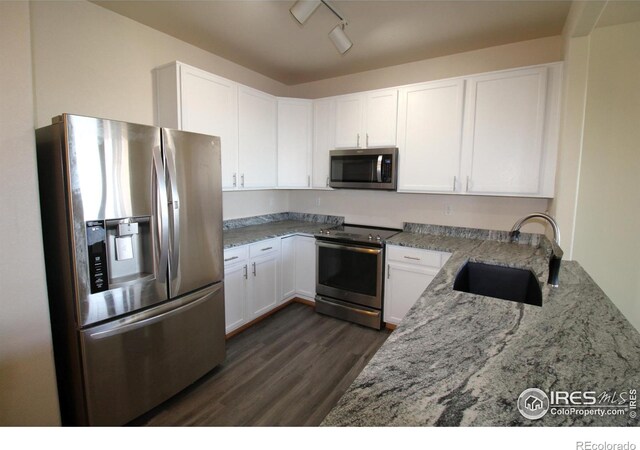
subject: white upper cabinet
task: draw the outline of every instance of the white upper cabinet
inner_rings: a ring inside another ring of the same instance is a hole
[[[275,187],[277,183],[277,103],[276,97],[245,86],[239,86],[238,98],[239,162],[239,188],[266,188]]]
[[[351,95],[335,97],[335,148],[353,148],[396,146],[397,104],[397,89],[388,89],[390,90],[374,91]]]
[[[237,179],[238,159],[238,121],[237,107],[238,103],[237,84],[224,78],[218,77],[202,70],[179,63],[173,63],[156,70],[158,117],[159,125],[167,127],[221,137],[222,185],[224,189],[234,188]]]
[[[282,98],[278,98],[277,135],[278,175],[278,187],[291,188],[311,188],[311,161],[313,130],[313,104],[312,100]]]
[[[315,100],[313,103],[313,155],[312,164],[313,168],[312,183],[312,187],[317,188],[329,188],[330,168],[329,151],[335,148],[335,100],[334,98]]]
[[[468,90],[464,131],[464,190],[469,193],[509,195],[544,195],[548,190],[543,187],[545,155],[545,119],[549,118],[547,112],[548,85],[547,80],[548,67],[538,67],[529,69],[513,70],[472,77],[468,78]],[[549,152],[548,157],[555,157],[555,152]]]
[[[399,91],[398,135],[398,145],[400,149],[399,164],[399,178],[398,191],[455,192],[459,184],[460,161],[461,155],[464,91],[464,79],[448,81],[427,83],[403,88]]]

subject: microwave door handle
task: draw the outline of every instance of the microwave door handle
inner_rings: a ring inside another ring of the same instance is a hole
[[[379,155],[377,161],[377,182],[380,183],[382,182],[382,165],[383,155]]]

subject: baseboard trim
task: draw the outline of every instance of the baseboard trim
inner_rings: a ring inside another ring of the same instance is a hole
[[[293,303],[299,303],[307,306],[314,307],[315,303],[309,300],[298,297],[295,297],[289,300],[288,300],[271,310],[236,329],[225,335],[225,339],[227,340],[237,335],[256,324],[260,322],[268,317]]]

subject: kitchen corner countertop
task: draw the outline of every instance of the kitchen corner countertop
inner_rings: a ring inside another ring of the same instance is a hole
[[[459,268],[468,260],[532,269],[542,283],[548,275],[549,242],[545,238],[536,246],[460,237],[403,232],[386,241],[388,245],[399,245],[450,252],[452,256],[413,307],[323,422],[323,426],[515,426],[609,426],[640,425],[640,419],[632,418],[629,410],[624,415],[548,414],[537,420],[525,419],[517,409],[518,396],[527,388],[539,388],[548,394],[552,391],[591,391],[621,394],[640,387],[640,335],[618,310],[577,262],[563,261],[560,273],[560,287],[551,289],[545,284],[541,307],[454,291],[452,285]]]
[[[294,220],[283,220],[239,227],[222,231],[223,235],[224,249],[235,247],[260,241],[266,239],[294,234],[305,234],[312,235],[317,232],[322,228],[327,228],[334,225],[324,223]]]

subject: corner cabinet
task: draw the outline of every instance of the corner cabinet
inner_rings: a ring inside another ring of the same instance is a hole
[[[238,167],[238,89],[236,83],[193,67],[177,62],[155,69],[157,110],[157,120],[159,126],[205,134],[219,136],[221,140],[222,185],[223,189],[236,188]]]
[[[329,188],[330,174],[330,160],[329,151],[335,148],[335,98],[314,100],[313,105],[313,151],[312,164],[313,168],[312,183],[312,188]]]
[[[311,236],[294,235],[282,237],[281,268],[281,283],[282,289],[281,298],[281,302],[289,300],[295,297],[301,297],[308,300],[314,301],[316,292],[316,251],[315,238]]]
[[[396,136],[398,91],[394,89],[372,91],[358,94],[335,97],[335,148],[358,148],[396,146]]]
[[[386,259],[387,267],[385,285],[384,312],[384,321],[389,324],[398,325],[450,257],[450,253],[389,245],[386,248]]]
[[[277,134],[278,188],[311,188],[311,175],[313,131],[313,101],[303,99],[277,98]]]

